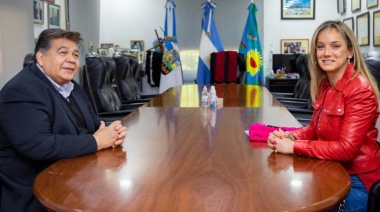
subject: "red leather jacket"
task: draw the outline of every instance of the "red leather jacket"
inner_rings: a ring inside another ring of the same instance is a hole
[[[378,101],[369,82],[361,75],[351,79],[355,72],[354,67],[350,64],[342,78],[338,82],[335,87],[332,87],[327,79],[323,81],[320,94],[313,104],[314,112],[310,125],[291,132],[296,139],[294,146],[294,154],[296,154],[323,159],[340,161],[350,174],[358,174],[372,171],[380,167],[380,148],[376,140],[379,132],[375,126],[379,115],[378,106]]]

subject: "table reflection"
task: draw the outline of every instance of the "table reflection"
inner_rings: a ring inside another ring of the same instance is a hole
[[[252,85],[228,84],[216,84],[215,87],[218,98],[222,99],[223,107],[281,107],[281,105],[276,98],[272,96],[268,90],[264,87]],[[204,85],[190,84],[192,85],[187,85],[176,87],[171,88],[145,105],[149,107],[200,107],[201,102],[200,99],[200,94],[202,90]],[[210,84],[205,86],[210,90]]]

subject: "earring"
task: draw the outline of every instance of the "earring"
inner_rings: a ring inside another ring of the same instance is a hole
[[[350,62],[351,58],[348,58],[347,61],[348,64],[350,64]]]

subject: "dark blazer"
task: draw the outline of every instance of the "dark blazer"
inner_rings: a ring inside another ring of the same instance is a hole
[[[41,171],[59,159],[73,157],[96,152],[97,146],[95,139],[92,134],[97,130],[100,124],[100,118],[95,114],[85,93],[79,85],[73,81],[75,87],[71,93],[86,123],[89,133],[80,135],[74,114],[70,110],[66,101],[54,87],[48,79],[38,68],[36,64],[31,64],[26,67],[5,85],[0,92],[0,182],[2,193],[0,203],[0,211],[42,211],[42,207],[33,194],[33,184],[36,177]]]

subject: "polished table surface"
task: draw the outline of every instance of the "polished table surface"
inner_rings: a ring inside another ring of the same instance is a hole
[[[290,155],[276,154],[266,146],[266,142],[250,142],[244,131],[248,129],[250,124],[257,122],[283,126],[300,126],[293,116],[262,87],[260,100],[249,102],[260,107],[249,107],[237,98],[231,99],[220,90],[219,96],[224,98],[224,106],[217,109],[179,106],[182,87],[169,90],[158,98],[172,98],[171,105],[152,106],[152,104],[141,107],[122,120],[127,129],[127,137],[122,147],[100,151],[96,153],[74,158],[59,160],[41,173],[35,181],[34,190],[36,196],[45,207],[55,211],[315,211],[329,209],[341,201],[347,194],[350,188],[350,179],[348,174],[338,162],[320,160]],[[243,94],[248,88],[237,86]],[[155,98],[154,103],[159,105],[160,100]],[[195,101],[188,97],[186,101]],[[227,104],[238,104],[234,107]]]

